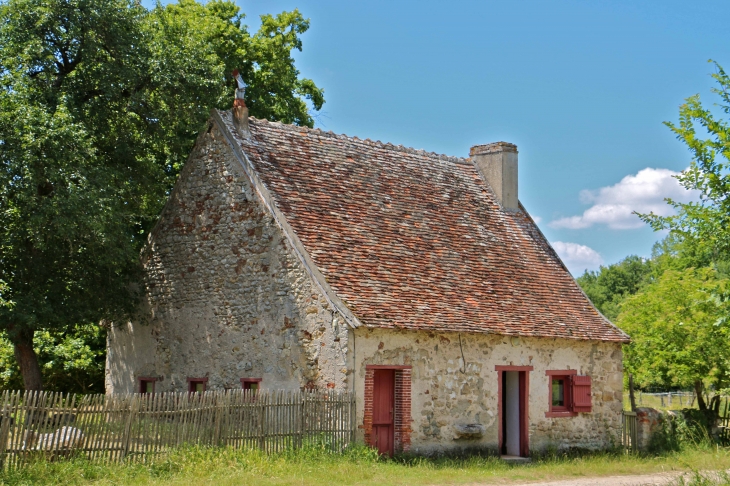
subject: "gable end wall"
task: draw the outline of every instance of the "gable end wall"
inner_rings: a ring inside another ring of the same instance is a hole
[[[289,245],[283,233],[259,198],[216,124],[211,122],[208,130],[200,136],[152,235],[143,256],[146,292],[142,319],[114,329],[109,333],[106,383],[107,393],[137,392],[138,377],[157,377],[156,391],[184,391],[188,377],[208,377],[208,389],[241,388],[240,378],[262,378],[262,388],[297,389],[302,387],[346,389],[348,331],[343,319],[333,311]]]

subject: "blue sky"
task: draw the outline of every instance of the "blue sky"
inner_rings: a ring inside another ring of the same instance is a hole
[[[452,155],[467,156],[471,145],[503,140],[519,145],[519,198],[575,274],[635,254],[647,256],[659,236],[630,215],[630,210],[663,209],[662,196],[685,197],[670,175],[688,166],[690,153],[661,122],[675,119],[683,99],[698,92],[710,104],[717,100],[711,95],[713,66],[706,61],[711,58],[730,69],[730,31],[726,24],[727,2],[649,1],[412,1],[238,0],[252,30],[258,28],[260,14],[299,8],[312,25],[303,38],[304,48],[296,57],[299,71],[325,89],[326,103],[318,126],[339,133],[380,140]]]

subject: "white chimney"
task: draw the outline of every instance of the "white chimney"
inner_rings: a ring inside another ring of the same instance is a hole
[[[517,211],[519,204],[518,197],[518,153],[516,145],[505,142],[498,142],[489,144],[472,146],[470,150],[470,156],[483,180],[491,187],[503,210]]]
[[[245,138],[250,138],[251,136],[248,119],[249,117],[249,112],[244,101],[246,85],[238,70],[234,70],[233,75],[237,83],[237,87],[233,106],[232,110],[234,123],[240,135]]]

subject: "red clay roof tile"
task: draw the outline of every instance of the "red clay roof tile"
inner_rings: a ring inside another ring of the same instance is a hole
[[[503,211],[469,159],[453,157],[251,118],[249,124],[253,138],[239,142],[277,205],[331,287],[365,326],[443,331],[482,332],[498,334],[627,342],[629,337],[602,317],[588,300],[524,209],[514,212]],[[227,122],[231,114],[220,113]]]

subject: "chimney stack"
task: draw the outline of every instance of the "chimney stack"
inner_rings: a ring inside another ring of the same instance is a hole
[[[497,142],[489,144],[472,146],[470,150],[470,156],[483,180],[489,185],[495,194],[503,210],[517,211],[519,206],[518,195],[518,153],[516,145],[505,142]]]
[[[245,138],[250,138],[251,136],[248,120],[249,112],[244,101],[246,85],[238,71],[239,70],[234,70],[232,74],[236,80],[237,86],[234,102],[232,110],[234,123],[240,135]]]

